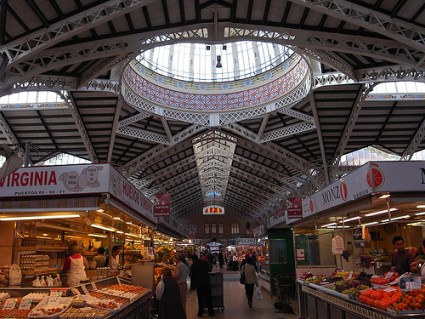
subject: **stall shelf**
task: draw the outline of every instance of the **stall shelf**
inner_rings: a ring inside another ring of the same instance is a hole
[[[424,318],[424,313],[408,313],[400,315],[396,315],[358,302],[357,301],[331,294],[321,289],[315,285],[311,285],[298,281],[297,284],[299,311],[300,318],[311,319],[360,319],[364,318],[381,319],[393,319],[416,318]]]
[[[125,304],[116,312],[111,312],[105,317],[102,319],[119,319],[123,318],[130,319],[139,319],[149,318],[149,307],[152,294],[149,288],[145,293]],[[128,283],[126,281],[116,277],[112,277],[106,279],[100,280],[82,285],[72,288],[68,288],[75,293],[77,289],[81,295],[97,289],[101,289],[114,284]],[[8,293],[13,297],[22,297],[30,293],[50,293],[50,288],[46,287],[39,288],[37,287],[26,288],[12,287],[1,287],[0,292]],[[59,289],[53,287],[51,289]]]

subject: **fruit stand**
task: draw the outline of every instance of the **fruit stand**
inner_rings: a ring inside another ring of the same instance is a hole
[[[341,318],[350,319],[371,318],[376,319],[399,318],[423,318],[425,315],[425,285],[419,285],[418,289],[410,290],[400,289],[399,281],[402,279],[393,273],[388,273],[384,276],[370,276],[365,273],[341,272],[337,272],[331,276],[315,276],[303,275],[303,278],[298,280],[297,284],[299,311],[300,318],[313,319],[322,319],[326,318],[337,319]]]

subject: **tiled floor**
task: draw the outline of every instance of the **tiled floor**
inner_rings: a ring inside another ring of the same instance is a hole
[[[263,290],[263,300],[253,300],[253,308],[249,308],[247,302],[245,294],[244,286],[239,283],[239,274],[235,272],[230,273],[226,272],[224,274],[224,285],[223,289],[224,299],[224,306],[225,308],[223,312],[216,311],[216,316],[213,318],[222,319],[235,319],[251,317],[257,319],[294,319],[298,318],[298,314],[286,314],[278,311],[274,306],[274,301],[267,292]],[[193,319],[197,318],[197,301],[196,292],[188,292],[187,301],[187,319]],[[208,313],[204,313],[204,318],[209,318]],[[292,306],[296,309],[296,304]]]

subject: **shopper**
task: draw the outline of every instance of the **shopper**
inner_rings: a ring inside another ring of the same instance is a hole
[[[64,262],[63,271],[68,273],[67,284],[70,287],[74,287],[80,285],[81,281],[87,280],[87,276],[85,272],[85,268],[88,268],[88,262],[86,258],[81,255],[81,249],[77,243],[71,243],[68,249],[69,255]]]
[[[248,254],[245,258],[245,262],[243,266],[241,266],[240,275],[245,274],[245,289],[246,295],[248,302],[249,308],[252,308],[252,304],[254,288],[254,283],[256,287],[260,286],[258,284],[256,273],[256,270],[251,257]]]
[[[111,268],[111,274],[112,276],[116,276],[119,274],[120,268],[120,264],[119,257],[122,251],[122,250],[121,246],[113,246],[111,255],[107,257],[105,264],[107,266]]]
[[[184,255],[180,254],[176,254],[175,260],[176,262],[176,269],[175,278],[179,287],[180,295],[182,303],[183,308],[186,314],[186,303],[187,287],[188,289],[187,282],[187,278],[189,270],[185,263],[185,259]]]
[[[206,301],[208,310],[209,316],[215,316],[212,304],[211,287],[209,276],[208,263],[200,259],[199,259],[197,255],[193,255],[189,257],[191,265],[190,270],[190,290],[196,290],[197,294],[198,304],[198,311],[197,316],[202,318],[204,307],[204,301]]]
[[[176,280],[172,276],[171,269],[166,267],[162,271],[162,278],[164,285],[164,290],[160,299],[159,312],[159,319],[186,319],[186,315],[181,301],[180,295],[179,286]]]
[[[414,257],[409,251],[405,249],[405,243],[403,237],[399,236],[395,236],[392,241],[394,246],[395,250],[390,256],[391,262],[391,271],[396,272],[400,275],[404,274],[406,272],[410,272],[410,264],[414,261]]]
[[[99,247],[96,252],[96,254],[93,258],[93,261],[96,263],[95,268],[105,267],[106,259],[105,252],[105,248],[101,247]]]

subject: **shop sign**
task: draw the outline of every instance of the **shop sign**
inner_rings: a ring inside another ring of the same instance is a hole
[[[265,233],[265,229],[264,225],[261,225],[253,229],[253,236],[258,238],[259,237]]]
[[[369,164],[365,164],[358,169],[343,177],[345,178],[339,180],[310,196],[306,198],[302,201],[302,209],[303,217],[306,217],[315,214],[319,212],[365,196],[373,192],[373,189],[368,182],[368,175],[370,166]]]
[[[170,194],[168,193],[158,193],[156,194],[155,195],[154,216],[154,217],[167,216],[171,215],[170,214]]]
[[[373,185],[374,191],[387,192],[421,192],[425,191],[425,161],[410,161],[406,162],[372,162],[371,165],[370,172],[367,179],[368,184]]]
[[[241,246],[244,245],[255,245],[257,243],[257,239],[255,238],[238,238],[237,243],[237,245]]]
[[[187,235],[189,239],[191,239],[196,238],[197,232],[197,225],[195,224],[189,224],[189,226],[188,224],[186,228],[187,232]]]
[[[223,215],[225,214],[224,209],[224,207],[215,205],[211,205],[203,208],[203,215]]]
[[[138,212],[142,215],[147,217],[153,220],[153,204],[133,185],[123,176],[117,171],[111,167],[110,171],[109,180],[109,186],[108,191],[117,198],[124,203]]]
[[[8,175],[0,181],[0,197],[41,196],[80,194],[100,193],[108,191],[108,183],[109,165],[84,165],[58,166],[24,167]]]
[[[302,218],[302,199],[299,197],[289,197],[291,198],[287,198],[287,219],[295,219]]]
[[[269,220],[268,224],[269,228],[270,228],[279,224],[286,223],[286,210],[280,210],[270,217]]]
[[[203,239],[191,239],[192,243],[192,244],[197,245],[201,245],[205,242],[204,241]]]

